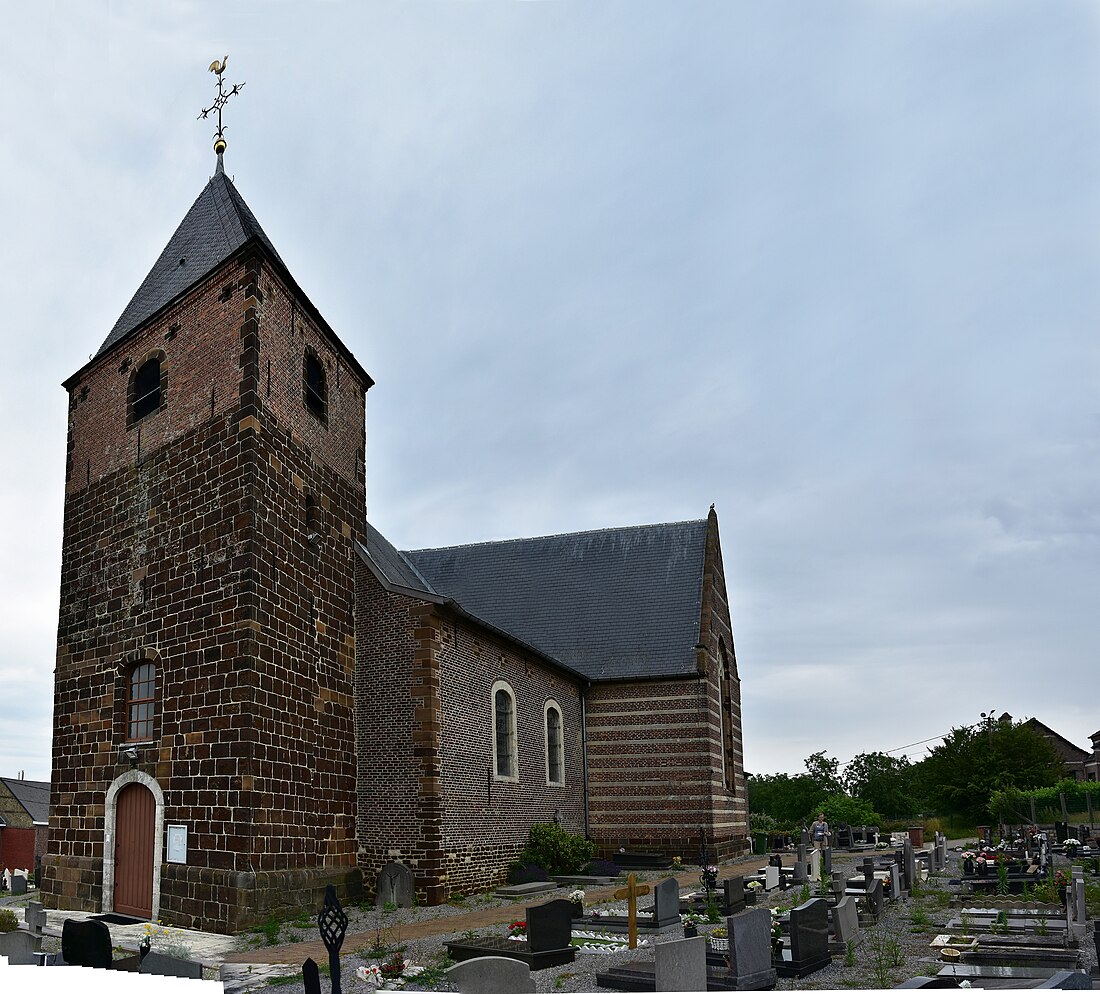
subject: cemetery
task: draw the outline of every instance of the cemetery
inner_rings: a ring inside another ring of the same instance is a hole
[[[938,832],[918,847],[906,833],[882,842],[857,842],[848,850],[811,851],[805,836],[769,855],[716,863],[708,859],[704,840],[699,862],[592,878],[507,886],[433,907],[417,906],[407,888],[406,870],[397,863],[381,872],[375,899],[343,908],[331,887],[319,912],[235,938],[208,935],[114,922],[111,916],[72,916],[45,910],[9,871],[1,883],[22,909],[16,928],[0,932],[0,952],[10,963],[54,967],[65,965],[224,981],[226,991],[247,990],[275,979],[289,994],[380,989],[494,991],[854,989],[967,986],[1009,989],[1100,985],[1094,919],[1100,905],[1100,865],[1088,841],[1058,842],[1057,833],[1035,832],[952,845]]]

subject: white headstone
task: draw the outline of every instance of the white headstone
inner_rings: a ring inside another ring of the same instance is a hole
[[[822,854],[820,850],[811,850],[809,864],[809,880],[813,882],[819,882],[821,877]]]
[[[780,873],[778,867],[769,864],[765,869],[765,888],[770,891],[779,887],[780,879]]]

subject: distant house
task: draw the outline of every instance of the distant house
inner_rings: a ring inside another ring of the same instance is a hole
[[[36,856],[43,856],[46,852],[50,783],[0,777],[0,868],[34,870]]]
[[[1037,719],[1032,717],[1022,724],[1048,739],[1065,764],[1068,777],[1078,781],[1098,780],[1098,765],[1100,765],[1100,731],[1091,736],[1093,747],[1092,753],[1079,747]]]

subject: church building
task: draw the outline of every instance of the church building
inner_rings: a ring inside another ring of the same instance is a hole
[[[716,514],[689,521],[421,550],[397,551],[365,513],[365,397],[374,382],[296,281],[225,171],[218,149],[217,168],[96,354],[69,378],[62,576],[55,682],[52,780],[43,896],[48,906],[160,919],[167,924],[232,933],[301,907],[316,909],[329,882],[345,899],[372,892],[377,871],[392,861],[410,868],[419,900],[433,904],[500,883],[534,823],[554,821],[595,841],[604,856],[625,849],[694,856],[703,826],[721,858],[747,851],[747,815],[738,678]]]

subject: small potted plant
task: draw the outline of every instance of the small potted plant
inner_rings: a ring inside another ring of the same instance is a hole
[[[584,907],[585,891],[579,888],[572,891],[568,897],[573,906],[573,919],[582,917],[584,912]]]
[[[685,939],[698,936],[698,925],[703,919],[702,917],[693,913],[688,913],[680,916],[682,921]]]

